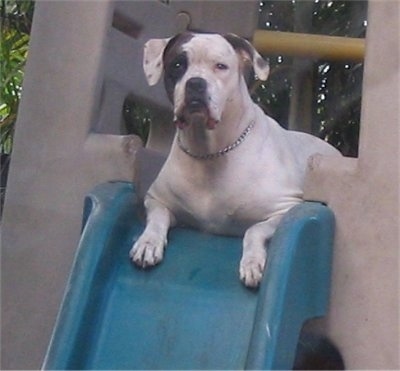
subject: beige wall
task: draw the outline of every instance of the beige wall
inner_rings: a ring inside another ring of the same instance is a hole
[[[36,6],[28,62],[26,68],[23,96],[18,117],[2,225],[1,298],[2,321],[1,344],[1,369],[37,369],[41,366],[70,268],[73,255],[79,238],[83,199],[93,185],[111,179],[130,179],[132,175],[132,162],[127,148],[133,149],[140,146],[140,140],[133,138],[90,133],[90,128],[97,115],[100,97],[103,71],[104,50],[112,12],[108,1],[85,2],[63,1],[40,2]]]
[[[400,100],[399,37],[400,33],[399,20],[400,3],[396,1],[369,1],[367,52],[364,75],[359,159],[345,159],[333,162],[322,159],[314,160],[309,176],[306,194],[307,198],[327,201],[334,211],[337,219],[337,231],[334,258],[333,289],[329,316],[325,324],[328,331],[339,346],[344,355],[347,367],[351,369],[399,369],[400,332],[399,313],[399,250],[399,135],[400,119],[399,110]]]

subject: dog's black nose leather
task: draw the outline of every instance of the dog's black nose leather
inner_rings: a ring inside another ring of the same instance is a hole
[[[189,91],[199,93],[203,93],[205,92],[207,87],[207,83],[205,79],[197,77],[193,77],[195,78],[190,78],[186,83],[186,89]]]

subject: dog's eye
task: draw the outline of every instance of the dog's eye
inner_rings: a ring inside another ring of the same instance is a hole
[[[187,63],[186,58],[184,55],[180,55],[182,56],[178,56],[173,62],[171,67],[175,70],[179,70],[185,68]]]
[[[178,69],[182,68],[183,65],[181,61],[176,61],[173,66],[174,69]]]
[[[222,70],[227,70],[228,68],[228,66],[226,64],[222,63],[217,63],[215,67],[217,68],[215,69]]]
[[[185,54],[181,54],[171,61],[166,69],[166,76],[174,82],[176,82],[182,77],[185,72],[187,68],[188,62]]]

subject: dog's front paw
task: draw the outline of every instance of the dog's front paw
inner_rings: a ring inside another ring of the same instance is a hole
[[[166,241],[158,236],[154,236],[142,234],[130,251],[129,255],[133,262],[140,267],[144,268],[156,265],[163,259],[164,248],[166,244]]]
[[[266,259],[266,254],[265,250],[257,252],[257,254],[243,254],[240,264],[240,278],[244,284],[248,287],[254,288],[258,287],[261,281],[263,275]]]

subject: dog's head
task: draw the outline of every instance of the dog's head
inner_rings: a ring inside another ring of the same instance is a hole
[[[194,123],[202,123],[209,129],[213,129],[220,120],[227,104],[232,101],[239,84],[254,78],[254,74],[261,80],[266,80],[269,72],[269,66],[249,42],[244,39],[232,34],[223,36],[218,34],[197,34],[186,32],[169,39],[152,39],[145,44],[143,65],[146,77],[149,85],[154,85],[159,81],[164,71],[164,81],[168,97],[174,105],[174,121],[181,128]]]

